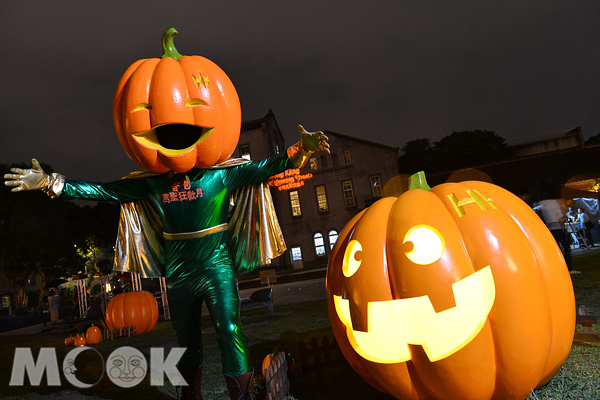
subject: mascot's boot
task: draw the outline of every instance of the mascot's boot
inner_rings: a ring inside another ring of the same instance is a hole
[[[253,367],[251,371],[244,374],[239,375],[234,378],[230,376],[225,374],[225,379],[229,392],[231,400],[254,400],[255,396],[253,392],[253,384],[254,370]]]
[[[182,386],[182,400],[203,400],[201,392],[201,380],[203,365],[199,366],[201,367],[195,368],[186,368],[178,367],[178,369],[188,385],[186,386]]]

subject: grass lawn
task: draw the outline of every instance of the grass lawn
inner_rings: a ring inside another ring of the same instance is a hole
[[[163,386],[151,386],[149,375],[138,385],[133,388],[121,388],[112,383],[106,375],[93,387],[85,390],[74,387],[61,375],[61,386],[47,386],[45,378],[40,386],[32,387],[26,378],[25,387],[8,387],[16,347],[31,347],[35,358],[41,346],[55,348],[60,368],[65,356],[72,347],[66,347],[63,343],[66,334],[46,333],[41,335],[3,336],[0,351],[0,398],[45,399],[160,399],[177,398],[175,388],[166,380]],[[299,361],[299,345],[301,341],[308,343],[313,336],[321,340],[324,335],[333,340],[325,302],[319,301],[305,304],[277,307],[273,316],[265,310],[248,311],[243,313],[243,323],[251,349],[253,366],[258,371],[265,356],[277,347],[279,351],[286,350]],[[527,400],[544,399],[587,399],[600,400],[600,343],[589,344],[573,346],[565,365],[548,385],[529,396]],[[304,375],[298,362],[291,380],[291,395],[298,400],[341,399],[393,400],[392,398],[379,392],[368,385],[346,364],[325,370],[324,377],[318,378],[313,374]],[[600,318],[600,251],[574,257],[574,268],[583,272],[572,276],[577,306],[584,304],[592,314]],[[204,400],[228,400],[220,364],[220,355],[210,320],[205,318],[202,325],[206,327],[203,337],[205,352],[205,366],[203,378]],[[163,347],[167,349],[175,346],[175,335],[169,321],[159,323],[152,332],[134,337],[104,341],[93,346],[106,360],[113,350],[122,346],[131,346],[141,351],[149,359],[150,347]],[[85,351],[77,358],[78,378],[84,382],[93,383],[101,376],[102,364],[98,355],[91,351]],[[266,397],[265,390],[259,379],[256,387],[259,400]],[[596,332],[600,332],[600,327],[595,325]]]

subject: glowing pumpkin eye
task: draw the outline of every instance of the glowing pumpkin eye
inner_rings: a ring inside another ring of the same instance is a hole
[[[413,246],[412,250],[405,253],[408,258],[413,262],[420,265],[428,265],[440,259],[445,251],[445,244],[443,236],[433,227],[426,225],[417,225],[410,229],[405,236],[404,243],[412,242]]]
[[[359,241],[355,240],[351,240],[348,245],[344,255],[342,269],[343,273],[345,277],[349,277],[353,275],[359,268],[363,260],[356,260],[356,254],[362,251],[362,247]]]

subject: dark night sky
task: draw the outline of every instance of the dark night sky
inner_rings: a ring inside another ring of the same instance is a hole
[[[23,162],[35,157],[72,179],[112,181],[137,168],[121,148],[114,132],[111,113],[112,95],[120,76],[131,63],[142,58],[161,57],[161,36],[171,25],[181,32],[174,39],[180,54],[202,55],[217,63],[230,76],[240,95],[244,120],[260,119],[272,108],[288,145],[298,140],[296,125],[301,122],[308,130],[326,129],[398,147],[413,139],[425,137],[435,141],[455,131],[480,129],[493,130],[512,144],[545,138],[555,132],[581,126],[586,139],[600,132],[599,52],[600,3],[587,0],[467,0],[412,0],[196,1],[81,1],[1,0],[0,5],[0,108],[2,123],[0,163]]]

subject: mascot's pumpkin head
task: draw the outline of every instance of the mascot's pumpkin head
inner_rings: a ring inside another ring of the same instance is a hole
[[[238,95],[228,76],[213,62],[201,56],[181,56],[173,46],[173,36],[178,32],[172,27],[163,36],[163,58],[140,59],[129,67],[118,84],[113,103],[113,119],[118,138],[125,151],[139,165],[158,173],[168,171],[185,172],[194,167],[205,168],[225,160],[233,153],[239,139],[241,123],[241,111]]]
[[[534,211],[518,198],[500,187],[482,182],[447,183],[429,189],[422,174],[411,177],[411,189],[400,196],[384,198],[354,217],[342,231],[330,257],[327,275],[327,295],[332,329],[344,355],[361,376],[375,387],[399,399],[444,398],[519,399],[526,398],[531,389],[548,382],[558,370],[568,355],[574,331],[574,297],[568,270],[553,237]]]

